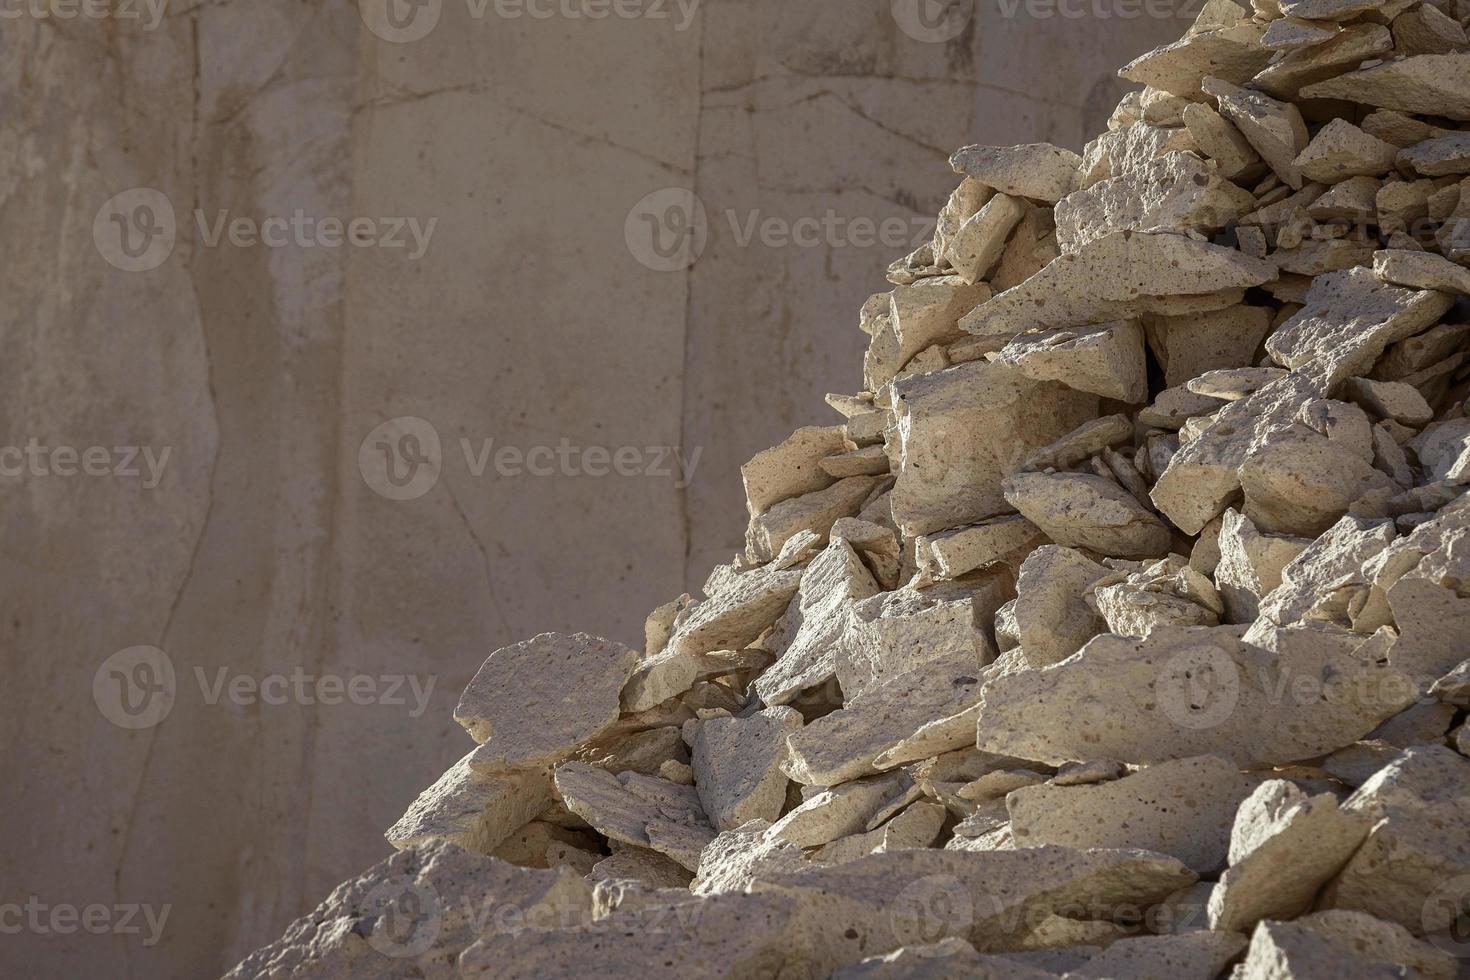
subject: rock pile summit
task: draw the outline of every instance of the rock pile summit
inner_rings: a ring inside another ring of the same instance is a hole
[[[801,429],[742,468],[750,516],[744,552],[649,617],[642,651],[589,635],[545,634],[490,654],[455,710],[470,749],[386,833],[396,851],[236,967],[230,978],[697,978],[1102,977],[1176,980],[1465,976],[1470,946],[1470,300],[1470,2],[1428,0],[1208,0],[1186,37],[1135,59],[1120,74],[1139,85],[1080,155],[1049,144],[964,147],[951,160],[960,179],[928,244],[890,267],[891,289],[863,305],[863,391],[828,397],[838,423]]]

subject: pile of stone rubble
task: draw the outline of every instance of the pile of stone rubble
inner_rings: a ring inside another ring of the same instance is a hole
[[[1081,155],[1047,144],[965,147],[951,161],[963,179],[942,211],[933,241],[889,270],[895,288],[864,305],[864,392],[828,397],[842,424],[802,429],[743,467],[750,518],[745,552],[648,618],[643,651],[585,635],[542,635],[489,656],[455,712],[476,745],[387,832],[397,851],[239,965],[231,977],[1158,977],[1456,977],[1470,951],[1470,497],[1470,65],[1467,0],[1209,0],[1186,37],[1134,60],[1121,75],[1140,84]]]

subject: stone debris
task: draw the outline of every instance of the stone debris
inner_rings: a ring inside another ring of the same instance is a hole
[[[927,243],[888,267],[892,288],[862,304],[861,390],[827,396],[836,416],[801,429],[741,467],[747,509],[742,550],[647,618],[640,650],[583,634],[546,634],[494,652],[475,675],[454,714],[469,736],[462,755],[386,832],[395,853],[242,962],[229,977],[562,978],[1075,977],[1262,980],[1459,975],[1470,874],[1470,47],[1465,0],[1206,0],[1184,38],[1139,56],[1120,73],[1136,85],[1081,153],[1047,143],[963,147],[950,161],[960,178]]]

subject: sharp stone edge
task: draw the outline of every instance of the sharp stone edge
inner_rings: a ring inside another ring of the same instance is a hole
[[[644,650],[585,635],[542,635],[491,654],[456,709],[470,748],[387,833],[396,855],[349,882],[229,977],[1195,977],[1456,976],[1470,891],[1470,646],[1470,310],[1470,2],[1395,0],[1209,0],[1185,38],[1135,59],[1120,75],[1139,84],[1081,155],[1047,144],[963,147],[951,160],[960,180],[929,243],[890,268],[891,289],[863,305],[864,391],[829,397],[836,424],[803,428],[742,468],[750,515],[745,552],[648,618]]]

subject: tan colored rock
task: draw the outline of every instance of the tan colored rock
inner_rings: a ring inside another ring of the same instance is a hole
[[[1467,48],[1467,35],[1461,24],[1432,5],[1425,4],[1415,8],[1394,18],[1391,26],[1395,49],[1406,55],[1431,54],[1449,54]]]
[[[751,518],[758,517],[783,500],[826,488],[835,481],[819,467],[820,459],[845,450],[842,426],[818,427],[801,427],[780,444],[757,454],[740,468]]]
[[[920,352],[933,345],[960,339],[964,334],[958,327],[959,318],[992,296],[989,287],[960,276],[942,276],[922,279],[909,286],[898,286],[891,295],[890,319],[898,344],[897,367],[901,368]],[[988,203],[982,213],[993,206]]]
[[[609,729],[618,720],[620,691],[638,662],[639,653],[619,643],[580,633],[569,635],[547,633],[495,652],[486,660],[464,692],[455,711],[455,718],[481,745],[472,756],[475,768],[484,771],[550,765],[569,757],[577,747]]]
[[[587,975],[588,951],[595,948],[598,974],[610,977],[641,977],[647,980],[682,980],[686,978],[734,978],[773,974],[800,944],[801,929],[795,904],[778,896],[729,894],[711,897],[692,910],[683,905],[644,904],[616,911],[595,924],[552,930],[520,929],[491,934],[467,949],[459,959],[459,973],[466,980],[563,980]]]
[[[1236,127],[1208,105],[1192,102],[1183,109],[1182,121],[1199,146],[1202,153],[1217,163],[1221,176],[1231,180],[1240,178],[1262,163],[1259,155]]]
[[[1142,640],[1103,635],[1092,640],[1076,656],[1047,668],[992,678],[983,688],[976,736],[979,749],[1055,765],[1082,758],[1103,758],[1145,765],[1202,754],[1225,754],[1244,767],[1311,759],[1357,740],[1413,701],[1414,681],[1386,664],[1389,634],[1366,638],[1337,627],[1305,626],[1271,631],[1265,649],[1241,643],[1236,627],[1161,629]]]
[[[1305,98],[1341,99],[1399,111],[1464,120],[1470,119],[1470,54],[1456,53],[1439,55],[1417,55],[1350,72],[1331,79],[1306,86],[1300,93]]]
[[[1470,271],[1434,253],[1394,249],[1374,252],[1373,273],[1383,281],[1406,287],[1470,295]]]
[[[930,847],[936,842],[947,816],[947,810],[939,804],[921,801],[907,806],[899,814],[873,830],[838,839],[813,851],[809,857],[812,862],[826,865],[847,863],[871,854]]]
[[[1341,947],[1355,951],[1365,960],[1379,963],[1400,964],[1410,967],[1428,980],[1454,980],[1458,966],[1455,956],[1415,937],[1401,926],[1355,911],[1332,909],[1304,915],[1294,921],[1295,925],[1306,928],[1330,940]]]
[[[1310,539],[1261,533],[1249,519],[1232,508],[1226,511],[1219,536],[1221,559],[1214,576],[1227,611],[1228,621],[1234,623],[1252,623],[1260,613],[1260,600],[1280,586],[1284,569],[1313,543]]]
[[[1336,184],[1306,207],[1309,216],[1318,221],[1340,221],[1355,224],[1377,223],[1377,195],[1384,182],[1374,177],[1360,176],[1349,178]]]
[[[531,932],[591,922],[593,892],[572,869],[528,870],[440,842],[401,850],[362,874],[338,886],[315,910],[292,923],[279,940],[252,953],[226,975],[232,980],[263,980],[286,976],[307,976],[329,978],[415,976],[445,980],[453,978],[455,959],[485,933],[509,922]],[[486,919],[484,903],[487,895],[494,895],[495,916]]]
[[[1045,142],[1008,147],[968,146],[958,151],[950,158],[953,169],[1002,194],[1054,203],[1070,192],[1082,158],[1070,151]]]
[[[1259,24],[1243,23],[1187,35],[1178,41],[1160,47],[1137,58],[1118,72],[1120,76],[1131,81],[1147,84],[1170,93],[1196,99],[1200,96],[1202,79],[1208,75],[1240,83],[1247,81],[1268,63],[1272,52],[1259,44],[1265,29]]]
[[[1230,182],[1215,163],[1188,153],[1170,152],[1139,167],[1072,193],[1057,203],[1055,213],[1058,244],[1064,254],[1112,233],[1127,229],[1176,231],[1197,230],[1213,233],[1255,207],[1254,195]]]
[[[754,819],[770,821],[779,818],[786,794],[786,780],[780,768],[787,755],[786,737],[802,727],[801,714],[788,707],[771,707],[745,718],[725,717],[687,723],[686,728],[692,730],[691,761],[698,796],[711,824],[719,831],[731,830]]]
[[[632,772],[615,775],[582,763],[568,763],[555,770],[553,781],[556,791],[568,809],[605,836],[621,842],[665,852],[653,840],[649,827],[667,824],[688,827],[713,837],[695,788]]]
[[[997,193],[972,217],[959,227],[943,255],[964,282],[973,284],[985,279],[999,261],[1011,233],[1028,210],[1024,202],[1007,194]],[[988,289],[982,298],[962,312],[966,312],[980,301],[990,298]]]
[[[1017,789],[1005,798],[1016,847],[1033,847],[1052,844],[1077,848],[1134,848],[1172,855],[1200,874],[1212,873],[1225,865],[1231,828],[1237,808],[1261,780],[1240,772],[1234,764],[1220,756],[1202,756],[1159,763],[1112,782],[1076,787],[1038,786]]]
[[[1357,910],[1400,925],[1418,936],[1450,927],[1463,912],[1463,883],[1470,870],[1470,760],[1441,745],[1412,747],[1369,779],[1343,805],[1344,810],[1360,815],[1372,828],[1366,840],[1322,898],[1327,907]]]
[[[985,628],[1008,590],[1008,577],[999,576],[977,581],[971,579],[921,588],[907,587],[874,596],[854,605],[845,633],[835,642],[835,674],[845,697],[851,699],[895,677],[912,672],[928,663],[958,659],[984,666],[996,657]]]
[[[488,854],[552,803],[551,787],[545,774],[539,771],[480,774],[470,767],[473,752],[464,757],[421,794],[384,836],[399,851],[438,841],[444,841],[477,853]]]
[[[1057,663],[1071,656],[1105,628],[1103,620],[1085,600],[1085,593],[1095,582],[1109,574],[1108,569],[1073,549],[1049,545],[1038,549],[1023,563],[1018,579],[1014,615],[1025,662],[1035,669]]]
[[[804,573],[801,568],[778,570],[771,566],[754,569],[735,575],[705,602],[697,604],[678,626],[668,645],[669,652],[684,654],[701,654],[723,649],[741,649],[750,644],[780,616],[796,593]]]
[[[1470,173],[1470,134],[1454,133],[1429,139],[1402,150],[1397,155],[1397,164],[1406,171],[1411,170],[1425,176],[1438,176]]]
[[[1367,835],[1371,823],[1360,815],[1340,808],[1337,799],[1329,794],[1310,796],[1286,780],[1268,780],[1241,803],[1230,838],[1230,865],[1212,893],[1209,906],[1211,930],[1245,932],[1264,918],[1292,918],[1309,909],[1319,889],[1342,869]]]
[[[1383,176],[1392,168],[1398,151],[1394,146],[1370,135],[1343,119],[1333,119],[1322,128],[1293,162],[1293,166],[1307,179],[1333,184],[1354,176]]]
[[[877,483],[875,477],[855,476],[839,480],[826,489],[783,500],[765,513],[751,520],[747,530],[747,549],[751,558],[759,562],[769,561],[779,555],[787,542],[804,531],[814,531],[824,543],[833,523],[842,517],[855,516]]]
[[[836,672],[835,645],[846,630],[854,604],[878,593],[880,588],[858,555],[846,541],[839,539],[832,542],[802,573],[799,596],[791,603],[782,624],[791,632],[791,640],[776,650],[777,659],[754,683],[754,692],[768,705],[787,704],[804,690],[821,684],[834,677]]]
[[[1224,606],[1212,582],[1180,555],[1171,555],[1132,573],[1118,572],[1093,586],[1092,601],[1104,618],[1110,632],[1118,635],[1146,637],[1155,630],[1166,627],[1199,626],[1217,626],[1224,611]]]
[[[1214,933],[1202,930],[1171,936],[1142,936],[1119,939],[1066,975],[1073,977],[1129,978],[1168,978],[1172,980],[1214,980],[1247,946],[1246,938],[1231,934]]]
[[[1254,77],[1251,85],[1279,99],[1298,100],[1302,87],[1325,80],[1356,68],[1361,62],[1390,51],[1393,46],[1393,39],[1388,29],[1378,24],[1359,23],[1348,26],[1322,44],[1294,50],[1275,60]]]
[[[918,535],[969,524],[1008,511],[1000,481],[1031,454],[1096,414],[1096,398],[1053,383],[1037,383],[1004,366],[975,361],[933,374],[906,379],[894,386],[898,407],[894,437],[888,447],[897,478],[892,497],[893,517],[906,536]]]
[[[692,876],[687,869],[663,855],[648,849],[631,846],[623,846],[609,856],[598,862],[587,875],[587,879],[595,884],[604,881],[636,881],[652,889],[663,889],[688,888]]]
[[[982,663],[977,656],[961,654],[945,660],[927,662],[913,670],[887,680],[848,700],[845,706],[814,721],[788,738],[790,754],[783,767],[791,778],[806,785],[831,786],[875,772],[875,761],[933,719],[950,717],[972,707],[978,699]]]
[[[1237,974],[1239,980],[1307,980],[1318,977],[1350,976],[1364,980],[1392,980],[1406,976],[1403,968],[1395,964],[1368,960],[1355,948],[1299,923],[1266,921],[1259,924],[1253,933],[1246,957]]]
[[[1136,319],[1067,330],[1046,329],[1029,331],[1014,338],[1000,353],[999,362],[1036,381],[1058,381],[1076,390],[1134,404],[1145,401],[1148,393],[1142,327]]]
[[[1412,427],[1422,427],[1433,419],[1434,412],[1417,389],[1410,385],[1399,382],[1381,381],[1364,378],[1352,378],[1345,384],[1345,391],[1354,401],[1380,419],[1389,419],[1401,425]]]
[[[1260,93],[1247,90],[1225,78],[1207,76],[1202,83],[1203,91],[1217,99],[1220,114],[1233,123],[1275,174],[1291,188],[1300,189],[1303,185],[1303,176],[1294,162],[1309,143],[1308,132],[1299,110],[1293,104],[1279,101]]]
[[[755,820],[732,830],[720,833],[703,851],[697,875],[689,886],[693,896],[706,896],[729,892],[743,892],[756,878],[800,869],[805,866],[804,854],[798,846],[768,833],[770,824],[762,820]]]
[[[804,912],[827,922],[841,922],[849,928],[814,936],[813,970],[830,971],[874,953],[889,951],[909,943],[954,937],[968,940],[983,952],[1022,948],[1026,935],[1062,908],[1114,908],[1131,902],[1142,908],[1190,881],[1194,876],[1174,860],[1140,851],[1080,852],[1062,848],[1041,848],[1024,851],[969,852],[942,850],[914,850],[877,854],[835,867],[816,868],[757,882],[757,894],[779,894],[795,898]]]
[[[802,848],[813,848],[865,830],[870,818],[886,804],[905,794],[912,784],[903,773],[890,773],[850,782],[814,793],[772,825],[766,833],[769,838],[783,840]]]
[[[1048,980],[1056,975],[1048,971],[1033,968],[1001,956],[982,956],[967,942],[955,936],[933,944],[910,944],[888,954],[866,958],[859,963],[839,970],[833,974],[834,980],[940,980],[963,977],[975,980]]]
[[[921,536],[916,539],[916,561],[933,579],[954,579],[974,570],[984,568],[1029,552],[1046,541],[1045,536],[1035,525],[1021,515],[1005,515],[963,527]]]
[[[1165,369],[1165,383],[1171,386],[1184,385],[1210,371],[1234,368],[1258,361],[1257,353],[1271,326],[1272,311],[1266,307],[1240,305],[1182,317],[1147,316],[1142,319],[1150,346]]]
[[[1009,339],[1029,329],[1046,328],[1071,329],[1078,325],[1117,321],[1148,313],[1178,315],[1235,305],[1241,300],[1241,290],[1269,281],[1278,276],[1274,263],[1250,258],[1235,250],[1198,241],[1180,234],[1123,231],[1108,235],[1055,260],[1025,282],[995,296],[960,320],[962,329],[977,336]]]
[[[1155,557],[1167,552],[1172,540],[1170,528],[1130,493],[1111,481],[1091,474],[1023,472],[1014,474],[1005,481],[1006,500],[1059,546],[1085,548],[1107,556],[1136,558]]]

